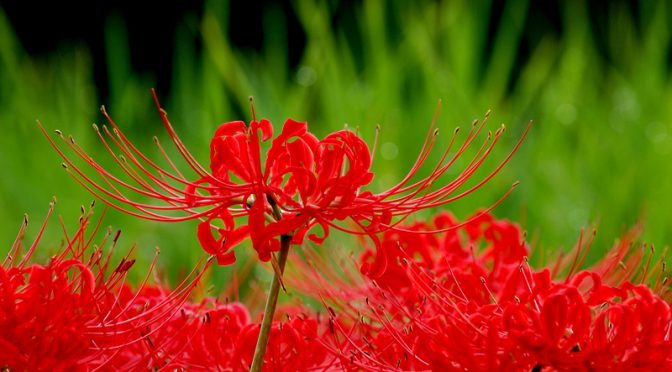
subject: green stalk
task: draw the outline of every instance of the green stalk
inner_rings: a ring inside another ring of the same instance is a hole
[[[263,318],[259,335],[254,354],[250,372],[259,372],[261,371],[266,350],[269,339],[271,327],[277,303],[280,286],[280,278],[278,272],[275,271],[268,295]],[[281,235],[281,243],[278,260],[278,264],[280,269],[280,274],[283,273],[290,246],[291,236],[287,235]]]

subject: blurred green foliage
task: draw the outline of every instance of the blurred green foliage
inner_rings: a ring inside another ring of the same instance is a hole
[[[207,165],[209,140],[217,125],[225,121],[250,118],[248,96],[254,96],[258,115],[269,118],[279,128],[286,117],[307,121],[319,137],[348,123],[372,144],[377,123],[382,127],[375,167],[378,178],[372,188],[379,191],[398,180],[412,164],[425,136],[439,99],[443,100],[437,122],[442,131],[439,149],[447,143],[455,126],[466,128],[491,108],[490,130],[505,122],[508,130],[484,167],[484,175],[505,157],[522,133],[529,119],[535,122],[528,138],[504,170],[480,191],[450,207],[459,218],[494,203],[516,179],[522,183],[494,213],[521,223],[537,246],[548,252],[573,246],[581,228],[599,225],[593,257],[605,251],[622,232],[642,218],[646,225],[644,239],[661,247],[672,241],[672,105],[672,85],[669,78],[670,6],[664,1],[642,2],[639,15],[631,15],[621,6],[609,7],[605,52],[599,53],[584,1],[567,1],[561,6],[562,37],[546,36],[533,45],[522,66],[517,58],[527,1],[506,2],[491,46],[486,45],[491,4],[486,1],[404,2],[365,1],[356,11],[356,24],[332,26],[332,7],[316,0],[297,0],[294,8],[307,37],[305,51],[298,68],[289,68],[284,15],[275,8],[263,9],[265,44],[260,52],[235,49],[227,38],[228,9],[225,2],[207,1],[202,19],[187,17],[175,34],[174,72],[170,96],[161,98],[174,126],[192,152]],[[61,52],[45,57],[31,58],[22,49],[0,9],[0,163],[1,243],[11,244],[25,211],[31,215],[33,234],[53,194],[59,198],[57,212],[71,231],[81,205],[93,199],[64,173],[58,157],[40,133],[34,119],[39,119],[49,130],[58,128],[74,135],[80,145],[100,160],[105,154],[89,124],[101,120],[88,50],[78,45],[64,47]],[[112,16],[105,26],[110,95],[106,108],[139,147],[156,156],[151,137],[156,134],[165,145],[169,141],[151,100],[152,76],[134,74],[130,66],[124,20]],[[161,267],[172,273],[186,269],[202,253],[195,238],[195,222],[166,225],[135,220],[109,210],[106,222],[124,230],[122,245],[138,244],[140,256],[151,257],[154,245],[162,247]],[[47,236],[61,236],[54,219]],[[202,39],[202,48],[194,47],[193,38]],[[224,278],[230,268],[212,274]]]

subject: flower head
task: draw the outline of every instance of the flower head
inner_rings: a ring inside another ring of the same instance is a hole
[[[62,248],[45,264],[31,263],[31,257],[37,248],[46,225],[46,219],[37,237],[26,252],[22,252],[22,240],[28,221],[24,220],[17,239],[8,252],[0,268],[0,369],[37,371],[58,370],[85,370],[107,366],[125,369],[148,368],[161,363],[159,352],[147,349],[152,345],[159,349],[171,343],[184,346],[187,336],[175,343],[174,338],[164,336],[157,339],[155,333],[169,330],[163,326],[178,312],[203,273],[195,269],[188,278],[172,291],[149,285],[146,278],[137,289],[132,289],[125,280],[128,271],[135,262],[127,256],[116,266],[111,266],[111,253],[103,254],[103,247],[107,244],[114,248],[120,233],[107,232],[98,246],[89,246],[101,224],[92,223],[90,211],[81,216],[78,229],[71,235],[66,234]],[[155,267],[153,262],[147,276]],[[210,264],[206,262],[200,269]]]
[[[65,161],[64,165],[79,183],[107,203],[118,209],[142,218],[165,221],[199,219],[198,238],[205,251],[216,257],[220,265],[235,262],[233,247],[248,236],[261,261],[267,261],[279,247],[278,236],[291,236],[294,243],[301,243],[305,237],[319,243],[328,235],[331,228],[368,236],[379,246],[377,234],[389,230],[399,230],[397,225],[411,214],[419,210],[444,205],[469,194],[489,180],[507,161],[520,144],[487,176],[470,186],[465,186],[489,154],[501,135],[503,127],[487,137],[475,155],[453,181],[437,186],[439,179],[476,140],[486,121],[474,122],[464,142],[455,149],[457,129],[440,159],[427,177],[416,180],[418,172],[434,146],[438,131],[432,124],[416,162],[400,182],[388,190],[378,193],[366,189],[373,179],[371,150],[363,140],[350,130],[339,130],[320,139],[309,132],[306,124],[289,119],[284,124],[280,133],[274,139],[272,125],[267,119],[257,120],[252,109],[253,119],[248,126],[242,121],[224,123],[216,131],[210,145],[210,164],[209,171],[195,160],[180,140],[154,95],[163,122],[176,147],[196,176],[192,178],[186,177],[168,157],[159,142],[154,140],[169,164],[168,169],[159,166],[135,148],[103,109],[112,128],[94,126],[103,144],[126,175],[118,176],[108,171],[82,150],[71,138],[67,139],[58,131],[64,141],[99,177],[90,176],[49,139]],[[379,265],[370,268],[372,274],[379,275],[385,270],[385,260],[378,260]],[[262,154],[262,143],[271,141],[269,150]],[[355,229],[337,222],[350,219]],[[310,232],[317,225],[322,229],[321,234]],[[152,202],[143,202],[137,195],[151,198]],[[183,211],[185,215],[175,216],[171,211]]]
[[[249,234],[260,258],[265,261],[270,258],[270,252],[278,250],[276,237],[285,234],[292,234],[295,242],[300,242],[313,223],[326,223],[335,219],[341,220],[348,217],[347,207],[351,206],[358,195],[360,187],[368,184],[372,178],[369,150],[365,143],[350,131],[339,131],[319,140],[307,130],[307,125],[290,119],[286,121],[280,134],[273,140],[262,168],[260,142],[272,138],[272,126],[268,120],[252,121],[249,127],[242,122],[231,122],[223,124],[216,132],[210,146],[211,152],[210,164],[211,174],[197,181],[198,186],[204,183],[223,185],[209,190],[209,196],[224,200],[209,217],[221,219],[229,229],[222,234],[226,239],[229,248],[233,243],[227,234],[235,234],[233,216],[229,211],[229,203],[243,205],[248,216],[248,223],[239,229]],[[200,234],[202,242],[209,239],[210,223],[201,227]],[[194,197],[188,202],[196,205],[198,197]],[[267,221],[267,216],[274,216],[274,220]],[[310,239],[321,240],[312,234]]]
[[[663,265],[650,265],[633,243],[637,229],[625,234],[615,248],[593,267],[582,269],[582,261],[592,241],[581,238],[575,253],[563,259],[551,268],[533,269],[527,261],[529,249],[517,225],[482,213],[462,224],[448,214],[439,214],[431,221],[406,225],[407,230],[427,231],[461,225],[458,229],[436,235],[410,234],[388,231],[381,238],[389,264],[386,273],[376,278],[357,278],[356,269],[343,264],[345,275],[337,273],[316,254],[310,254],[308,264],[292,261],[300,266],[291,275],[292,285],[321,300],[328,310],[333,336],[325,341],[335,355],[349,355],[350,361],[343,361],[364,370],[398,369],[409,370],[461,370],[480,371],[503,370],[666,370],[672,367],[672,310],[670,304],[669,284],[659,278],[665,275]],[[377,256],[366,250],[360,258],[365,264]]]
[[[90,246],[101,225],[92,220],[89,211],[82,214],[78,228],[72,235],[65,234],[65,243],[46,264],[32,262],[33,253],[45,244],[41,238],[49,216],[45,220],[37,237],[26,252],[22,252],[22,241],[28,222],[26,218],[14,243],[0,266],[0,368],[10,370],[50,371],[55,370],[150,370],[154,369],[223,370],[249,370],[260,324],[252,319],[247,306],[206,296],[201,301],[192,301],[191,293],[211,261],[199,266],[176,288],[149,283],[147,276],[137,287],[126,283],[126,275],[136,262],[127,256],[113,267],[110,258],[119,238],[119,233],[107,232],[95,247]],[[289,366],[296,370],[339,368],[339,358],[328,351],[322,341],[328,328],[302,306],[287,306],[272,324],[270,343],[265,358],[265,370],[278,370]],[[104,254],[103,246],[110,246],[110,253]],[[155,266],[152,261],[148,275]],[[48,214],[52,215],[53,203]]]

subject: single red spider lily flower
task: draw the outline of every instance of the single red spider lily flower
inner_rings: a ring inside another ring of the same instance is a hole
[[[581,238],[575,253],[561,260],[559,267],[534,271],[527,262],[528,248],[518,227],[506,221],[495,220],[488,214],[480,214],[458,229],[434,236],[387,231],[381,239],[390,263],[386,272],[374,280],[358,277],[357,262],[335,265],[308,250],[308,265],[297,260],[290,261],[299,267],[289,277],[293,286],[315,296],[324,304],[332,321],[333,338],[324,340],[332,353],[349,356],[351,365],[364,370],[398,369],[409,370],[468,370],[479,371],[502,370],[667,370],[672,368],[672,315],[668,286],[662,265],[652,265],[632,247],[638,228],[625,234],[614,249],[592,268],[581,270],[583,260],[592,241]],[[443,213],[431,221],[406,226],[407,230],[431,231],[461,224],[450,216]],[[363,260],[371,260],[372,252],[362,255]],[[335,273],[334,267],[344,268],[342,273]]]
[[[149,275],[155,266],[153,261],[147,276],[135,292],[125,282],[126,274],[135,262],[127,255],[116,267],[110,266],[110,258],[120,234],[108,231],[97,246],[91,247],[93,237],[102,225],[91,222],[91,212],[83,212],[78,229],[71,235],[66,233],[62,247],[46,265],[31,263],[30,259],[37,248],[46,225],[46,218],[37,237],[25,253],[21,253],[23,237],[28,222],[26,217],[14,244],[10,248],[0,267],[0,367],[12,370],[88,370],[114,365],[131,348],[141,348],[150,343],[154,332],[179,310],[202,275],[196,268],[188,278],[172,291],[161,291],[161,296],[151,301],[140,292],[147,292]],[[124,365],[127,369],[156,365],[156,354],[144,351]],[[102,248],[111,244],[110,253],[104,254]],[[203,269],[209,265],[209,260],[198,268]],[[52,214],[54,202],[48,212]]]
[[[465,190],[461,190],[490,153],[502,134],[503,127],[487,137],[473,158],[456,178],[447,184],[434,187],[439,179],[476,140],[486,121],[474,122],[463,144],[454,150],[458,130],[429,176],[416,181],[415,177],[434,146],[438,131],[434,128],[435,118],[416,161],[408,173],[398,184],[380,194],[364,189],[374,177],[371,171],[372,154],[366,143],[350,130],[337,131],[320,140],[308,131],[306,124],[289,119],[285,123],[279,135],[273,139],[264,157],[261,152],[261,144],[273,138],[272,124],[267,120],[257,121],[255,117],[248,126],[240,120],[220,125],[211,141],[210,170],[199,164],[181,142],[154,94],[155,101],[166,129],[184,159],[197,176],[195,180],[185,177],[168,157],[157,139],[157,145],[169,164],[169,169],[162,168],[136,149],[103,109],[112,128],[94,126],[103,144],[126,175],[120,178],[109,172],[82,150],[72,138],[66,139],[57,131],[69,148],[100,176],[99,182],[83,171],[50,139],[51,143],[65,160],[64,165],[75,179],[92,193],[113,207],[135,216],[153,220],[166,221],[201,220],[198,230],[199,241],[206,252],[217,257],[218,263],[225,265],[235,261],[233,246],[249,236],[261,260],[266,262],[279,247],[278,236],[291,234],[293,243],[300,243],[313,226],[319,225],[323,231],[321,236],[309,233],[308,238],[319,243],[327,236],[331,227],[357,234],[365,234],[377,241],[376,233],[398,229],[397,225],[411,214],[423,209],[445,205],[473,192],[496,174],[520,145],[520,140],[508,156],[487,176]],[[386,261],[378,260],[377,265],[363,268],[376,276],[384,272]],[[353,230],[334,223],[349,218],[360,230]],[[139,201],[128,193],[148,197],[161,203]],[[187,212],[177,218],[169,212],[176,211]],[[239,223],[237,217],[248,216],[247,223]]]

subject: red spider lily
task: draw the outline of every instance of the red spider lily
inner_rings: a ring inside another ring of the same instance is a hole
[[[120,234],[107,231],[97,246],[91,247],[94,235],[99,231],[102,219],[92,224],[90,211],[81,216],[79,228],[72,235],[66,234],[64,246],[44,265],[30,262],[32,254],[43,244],[40,240],[46,225],[46,219],[37,237],[26,252],[22,253],[22,243],[27,224],[26,219],[0,268],[0,368],[15,371],[39,371],[138,370],[169,369],[205,371],[214,369],[244,371],[249,368],[261,323],[252,321],[247,307],[239,303],[220,302],[212,297],[193,303],[187,300],[210,261],[194,270],[183,283],[173,290],[149,284],[147,276],[135,290],[124,280],[135,262],[127,256],[115,267],[109,265]],[[330,353],[323,340],[329,332],[328,326],[309,314],[309,310],[298,306],[285,306],[281,312],[286,316],[274,320],[264,363],[264,370],[290,369],[300,371],[319,369],[342,368],[340,357]],[[103,248],[110,244],[110,252],[103,255]],[[153,261],[147,272],[153,272]]]
[[[117,352],[111,360],[106,361],[105,367],[124,370],[140,367],[144,368],[181,369],[202,371],[217,370],[245,371],[249,369],[260,327],[259,323],[252,322],[247,308],[239,303],[222,303],[210,297],[199,303],[183,303],[178,311],[167,316],[159,327],[153,328],[151,336],[145,337],[144,342],[129,343]],[[325,331],[325,327],[321,327],[315,318],[299,314],[285,320],[277,320],[273,322],[270,340],[264,360],[264,370],[290,370],[303,371],[314,369],[322,369],[338,366],[338,359],[329,353],[320,340]],[[164,296],[153,289],[137,295],[148,302],[160,301]],[[305,311],[305,309],[297,308],[291,312]]]
[[[263,370],[330,370],[587,370],[666,370],[672,367],[672,317],[662,265],[652,265],[631,248],[636,230],[625,235],[614,251],[592,269],[579,271],[587,249],[580,240],[576,254],[558,265],[569,269],[565,279],[558,278],[548,269],[533,272],[525,258],[529,251],[516,226],[481,213],[458,229],[446,229],[461,224],[445,213],[428,223],[420,223],[384,233],[381,242],[388,253],[388,270],[374,281],[363,279],[355,267],[346,277],[334,273],[313,251],[307,251],[312,266],[299,266],[293,284],[321,300],[327,308],[326,317],[305,315],[309,310],[287,305],[284,310],[287,316],[274,320]],[[145,279],[136,291],[123,282],[133,263],[127,256],[113,270],[100,248],[88,248],[100,223],[87,236],[86,227],[91,225],[89,213],[82,216],[80,229],[66,239],[65,246],[45,265],[29,264],[29,259],[38,245],[44,226],[23,258],[19,259],[25,222],[0,269],[0,358],[3,367],[12,370],[169,369],[210,370],[248,370],[259,328],[243,305],[207,298],[197,304],[186,301],[194,283],[185,281],[175,292],[148,285]],[[447,230],[441,235],[411,234],[414,229],[420,231]],[[119,236],[108,233],[101,243],[111,240],[113,249]],[[635,281],[653,281],[653,289]],[[615,269],[607,264],[617,259],[621,262]]]
[[[591,269],[578,271],[591,243],[585,243],[581,237],[575,256],[563,260],[552,269],[534,270],[527,264],[528,249],[516,225],[481,214],[459,228],[438,236],[387,231],[381,239],[389,264],[386,272],[374,280],[358,278],[356,269],[339,274],[330,269],[335,266],[308,251],[310,266],[302,266],[291,276],[292,284],[308,293],[315,293],[329,310],[332,337],[323,339],[331,353],[344,356],[342,363],[362,370],[468,370],[473,371],[508,370],[669,370],[672,366],[672,311],[662,265],[652,265],[632,248],[637,230],[627,233],[612,252]],[[407,230],[431,231],[461,224],[443,213],[431,222],[406,226]],[[564,267],[568,272],[562,279],[554,275]],[[373,256],[369,250],[362,257],[366,264]],[[635,282],[650,280],[652,288]]]
[[[471,186],[466,185],[492,150],[503,132],[503,127],[487,137],[474,156],[454,180],[435,188],[439,179],[476,140],[486,121],[474,122],[464,142],[455,149],[457,130],[437,163],[427,177],[415,181],[419,170],[429,157],[438,133],[432,124],[416,162],[405,177],[396,185],[380,194],[364,189],[372,180],[370,149],[363,140],[349,130],[337,131],[320,140],[308,131],[306,123],[287,120],[278,136],[273,139],[264,157],[261,151],[262,143],[273,138],[272,124],[267,120],[257,121],[255,116],[248,127],[240,120],[220,125],[211,142],[210,171],[199,164],[183,145],[154,95],[163,123],[176,147],[197,177],[187,178],[170,159],[156,139],[156,144],[168,163],[168,169],[159,166],[138,150],[123,134],[103,109],[112,129],[94,126],[103,144],[126,175],[121,178],[109,172],[81,149],[72,138],[66,139],[57,131],[69,148],[97,173],[99,180],[86,174],[50,139],[51,143],[65,160],[64,165],[75,179],[92,193],[113,207],[135,216],[153,220],[166,221],[201,220],[198,230],[199,241],[206,252],[217,257],[218,263],[225,265],[235,261],[233,246],[249,236],[261,260],[266,262],[279,247],[278,236],[291,234],[293,243],[300,243],[312,227],[319,225],[323,231],[322,235],[308,234],[309,239],[319,243],[327,236],[331,227],[353,233],[369,235],[376,243],[376,234],[389,230],[399,230],[398,224],[411,214],[423,209],[445,205],[473,192],[497,173],[519,146],[519,141],[508,156],[488,175]],[[376,266],[369,267],[370,273],[376,276],[384,271],[386,261],[381,259]],[[335,222],[350,219],[360,229],[354,231]],[[150,202],[139,201],[137,195],[151,198]],[[183,211],[187,215],[175,216],[171,211]],[[238,218],[248,216],[247,223],[241,223]]]
[[[124,282],[127,272],[135,263],[127,256],[115,267],[109,266],[111,253],[103,255],[102,246],[111,240],[112,251],[120,234],[112,235],[109,231],[104,237],[99,247],[90,248],[92,238],[100,227],[100,223],[95,225],[91,234],[87,236],[87,230],[90,226],[90,212],[80,218],[80,226],[72,236],[66,234],[64,247],[45,265],[29,264],[29,260],[36,249],[46,225],[46,220],[34,242],[20,260],[22,241],[27,224],[27,218],[0,269],[0,367],[12,370],[89,370],[111,365],[127,368],[150,367],[157,364],[157,354],[146,351],[154,332],[162,326],[179,308],[186,299],[201,275],[195,271],[173,291],[162,291],[150,301],[143,293],[148,290],[146,277],[136,293]],[[130,360],[119,364],[128,350],[133,348],[146,349]]]

